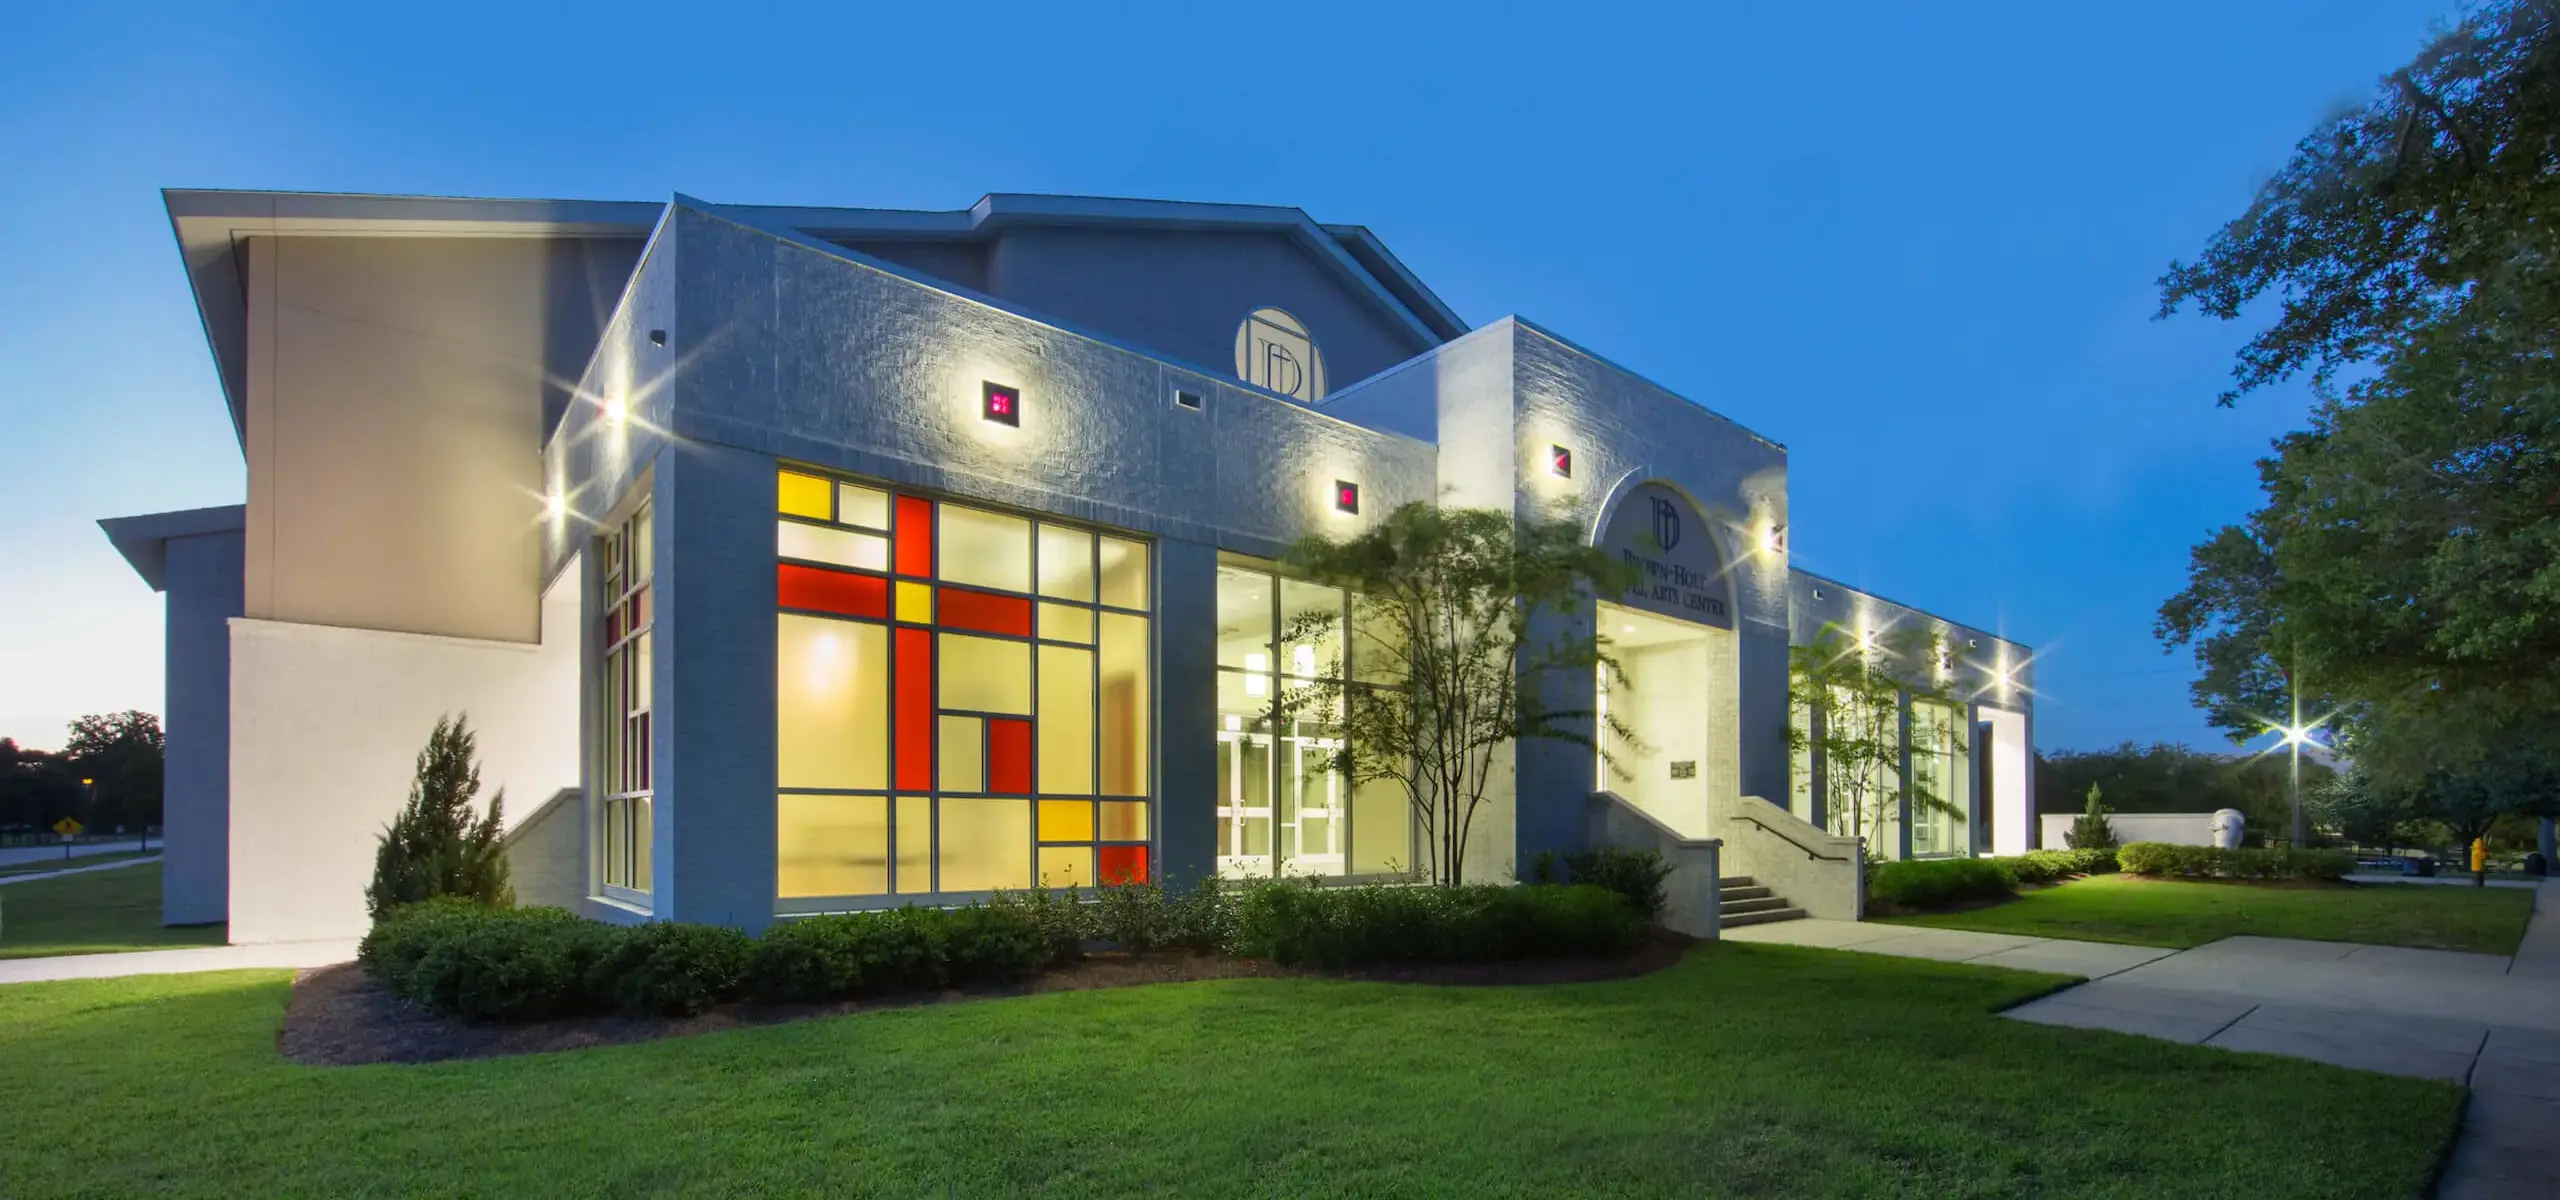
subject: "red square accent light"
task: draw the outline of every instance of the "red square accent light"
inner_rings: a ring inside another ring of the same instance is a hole
[[[1338,480],[1334,483],[1335,506],[1338,511],[1349,514],[1358,514],[1360,505],[1359,486],[1354,482]]]
[[[982,418],[988,421],[1016,427],[1020,425],[1021,400],[1020,389],[986,380],[983,384],[982,401]]]
[[[1550,445],[1550,462],[1551,472],[1556,476],[1562,478],[1571,478],[1573,473],[1572,452],[1568,447],[1561,445]]]

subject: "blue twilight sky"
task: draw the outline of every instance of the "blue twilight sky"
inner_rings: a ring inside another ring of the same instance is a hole
[[[2172,256],[2192,255],[2316,121],[2410,57],[2451,0],[1982,4],[1342,5],[961,4],[838,3],[762,12],[753,5],[22,5],[0,41],[0,684],[0,734],[50,748],[77,713],[160,705],[160,607],[91,523],[98,517],[241,501],[244,472],[157,191],[166,186],[452,194],[961,208],[991,189],[1297,205],[1321,221],[1367,224],[1471,323],[1524,314],[1792,449],[1791,545],[1800,566],[2041,646],[2038,741],[2045,750],[2213,737],[2186,701],[2187,658],[2163,656],[2148,627],[2200,534],[2247,511],[2266,439],[2301,420],[2300,390],[2212,407],[2241,331],[2196,318],[2154,323],[2155,279]]]

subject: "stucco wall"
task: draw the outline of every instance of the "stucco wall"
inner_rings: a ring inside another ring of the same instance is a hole
[[[534,645],[240,619],[231,622],[231,713],[230,941],[256,943],[358,936],[367,928],[362,893],[369,880],[378,837],[405,800],[417,755],[438,717],[466,712],[479,738],[483,804],[504,788],[514,813],[528,814],[578,777],[576,589],[556,587],[543,605],[545,640]]]
[[[564,386],[588,358],[601,315],[618,299],[636,245],[626,240],[261,237],[248,244],[248,486],[244,612],[255,619],[525,642],[539,637],[538,456],[548,415],[567,404]]]
[[[163,842],[162,920],[169,925],[224,921],[228,905],[230,620],[242,613],[243,537],[238,531],[172,538],[166,543]]]

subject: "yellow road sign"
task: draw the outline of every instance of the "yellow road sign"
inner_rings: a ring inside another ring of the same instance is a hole
[[[85,827],[78,820],[65,816],[52,825],[54,831],[65,836],[77,835]]]

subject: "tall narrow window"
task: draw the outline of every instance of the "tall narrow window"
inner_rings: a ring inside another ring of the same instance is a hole
[[[1281,577],[1264,564],[1232,558],[1222,562],[1217,575],[1217,867],[1228,878],[1410,874],[1414,866],[1412,809],[1398,783],[1376,780],[1357,788],[1330,767],[1344,745],[1338,711],[1312,699],[1345,678],[1353,688],[1392,687],[1402,676],[1399,644],[1375,614],[1337,588]]]
[[[788,913],[889,904],[913,897],[961,898],[997,889],[1148,881],[1152,871],[1150,545],[1088,529],[786,469],[778,490],[777,755],[777,908]]]
[[[651,889],[651,819],[653,722],[652,641],[654,609],[651,588],[653,558],[651,509],[646,502],[598,541],[604,621],[603,729],[599,730],[601,802],[596,818],[596,878],[603,894],[627,893],[644,897]]]

